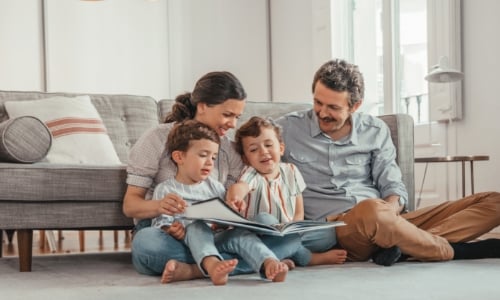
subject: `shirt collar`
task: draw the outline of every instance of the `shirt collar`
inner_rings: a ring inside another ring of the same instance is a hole
[[[356,112],[351,115],[352,125],[351,134],[347,136],[343,139],[340,141],[334,141],[342,144],[346,144],[351,143],[355,145],[358,144],[359,139],[358,138],[358,130],[357,130],[360,124],[358,123],[360,122],[359,113]],[[311,136],[314,137],[323,134],[323,133],[319,127],[319,123],[318,118],[316,114],[312,109],[311,112],[312,116],[310,120]]]

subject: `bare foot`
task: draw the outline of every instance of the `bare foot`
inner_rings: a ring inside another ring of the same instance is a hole
[[[224,285],[227,283],[229,274],[234,270],[239,260],[235,259],[225,260],[221,261],[216,257],[208,257],[203,260],[203,265],[205,269],[209,275],[211,280],[214,285]]]
[[[333,249],[328,251],[320,253],[312,253],[311,261],[310,261],[308,265],[312,266],[313,265],[317,265],[338,264],[344,264],[347,258],[347,252],[346,250],[338,249]]]
[[[285,259],[281,260],[281,262],[287,265],[289,270],[291,270],[295,269],[296,266],[293,260],[289,259]]]
[[[161,283],[165,283],[163,284],[179,281],[190,280],[199,278],[203,278],[203,275],[196,264],[188,264],[184,263],[174,260],[170,260],[166,263],[161,279]]]
[[[287,264],[283,262],[281,262],[272,258],[269,258],[264,261],[264,269],[266,278],[273,281],[274,282],[281,282],[285,281],[287,273],[289,269]]]

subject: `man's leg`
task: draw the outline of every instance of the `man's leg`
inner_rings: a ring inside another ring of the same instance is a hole
[[[400,216],[396,215],[392,207],[383,200],[365,200],[358,204],[349,211],[336,217],[334,220],[344,221],[347,225],[336,228],[338,242],[348,253],[348,259],[356,261],[364,261],[369,259],[373,253],[378,247],[387,248],[394,246],[398,246],[402,252],[422,261],[434,261],[449,260],[453,258],[453,249],[445,239],[441,237],[427,232],[418,228]]]
[[[472,240],[490,231],[494,228],[500,225],[500,193],[494,192],[489,192],[485,193],[478,193],[456,201],[448,201],[435,206],[427,207],[402,215],[401,216],[418,227],[436,235],[442,236],[451,242],[462,242]]]

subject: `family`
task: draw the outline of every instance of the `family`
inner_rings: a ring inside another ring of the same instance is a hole
[[[136,220],[132,248],[132,259],[135,269],[142,274],[161,276],[162,283],[208,277],[214,285],[225,285],[230,275],[258,272],[264,279],[276,282],[284,281],[289,270],[303,266],[371,260],[378,265],[389,266],[403,260],[440,261],[458,259],[500,258],[500,239],[473,240],[500,225],[500,192],[477,193],[455,201],[444,201],[440,204],[406,212],[407,194],[396,159],[396,151],[385,123],[376,117],[358,112],[364,98],[364,80],[358,66],[336,58],[323,64],[314,75],[312,83],[313,104],[310,110],[294,112],[273,120],[254,117],[237,129],[234,142],[227,137],[227,132],[235,128],[245,106],[246,93],[240,81],[230,72],[211,72],[199,79],[192,92],[179,95],[164,123],[148,131],[136,142],[129,155],[127,189],[123,204],[123,214]],[[177,217],[189,205],[218,195],[246,218],[269,224],[306,219],[326,221],[343,221],[348,225],[281,237],[259,235],[244,229],[218,228],[199,221],[189,222]]]

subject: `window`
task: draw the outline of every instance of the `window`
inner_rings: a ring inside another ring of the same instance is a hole
[[[428,70],[427,61],[427,0],[332,0],[331,4],[332,36],[332,56],[343,58],[358,65],[365,76],[365,99],[361,110],[369,114],[378,115],[392,113],[407,113],[413,116],[416,123],[429,122],[429,115],[427,82],[423,79]]]

